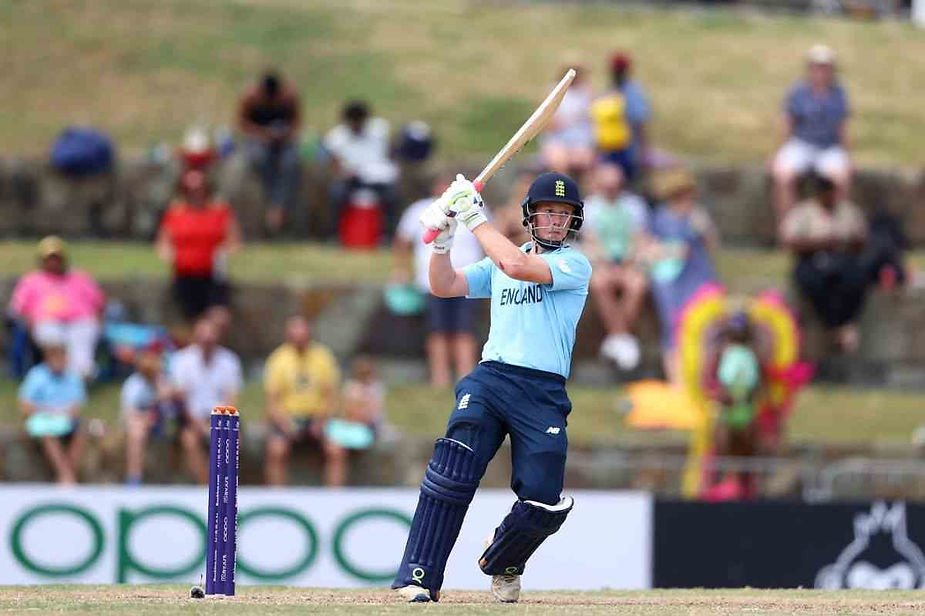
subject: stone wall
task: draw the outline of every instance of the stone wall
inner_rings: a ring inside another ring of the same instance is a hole
[[[34,236],[55,232],[71,237],[92,235],[119,238],[151,238],[160,215],[169,201],[179,172],[173,163],[155,163],[146,159],[123,159],[113,174],[78,180],[62,177],[41,161],[0,158],[0,237]],[[713,212],[724,240],[734,245],[767,246],[773,243],[775,229],[769,199],[769,177],[761,167],[700,165],[695,168],[702,202]],[[857,174],[852,196],[866,209],[886,208],[901,218],[913,246],[925,246],[925,169],[889,171],[861,169]],[[243,159],[235,153],[213,173],[218,189],[234,205],[248,239],[263,236],[263,208],[260,188]],[[310,163],[304,167],[300,204],[293,214],[292,231],[297,237],[324,236],[335,228],[327,215],[326,199],[328,179],[322,167]],[[427,166],[405,166],[401,188],[403,201],[408,203],[426,193]],[[492,180],[485,198],[489,204],[501,202],[506,197],[515,173],[509,168]]]

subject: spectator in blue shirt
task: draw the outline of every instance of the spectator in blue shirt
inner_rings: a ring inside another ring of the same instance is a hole
[[[846,128],[850,110],[846,94],[836,78],[835,56],[833,51],[825,45],[814,45],[807,54],[808,70],[806,78],[792,86],[785,102],[785,132],[784,143],[775,156],[772,165],[774,184],[774,208],[780,221],[796,201],[796,184],[799,177],[810,172],[827,177],[835,184],[838,200],[846,196],[851,177],[851,166],[847,151],[848,146]]]
[[[19,390],[19,406],[26,419],[26,428],[28,435],[40,442],[43,452],[53,469],[58,483],[63,484],[73,484],[77,482],[78,466],[84,440],[79,430],[79,418],[81,410],[86,401],[85,385],[79,374],[67,368],[67,354],[63,342],[48,341],[43,348],[45,361],[33,367],[27,374]]]

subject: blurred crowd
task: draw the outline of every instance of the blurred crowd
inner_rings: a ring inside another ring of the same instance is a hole
[[[242,233],[233,208],[214,189],[214,169],[223,152],[201,130],[193,129],[178,152],[181,168],[175,196],[160,221],[154,249],[172,272],[172,297],[190,332],[178,338],[161,325],[127,323],[91,275],[72,266],[66,244],[58,237],[43,238],[38,247],[38,268],[20,278],[8,309],[15,337],[14,363],[23,379],[18,393],[27,433],[35,439],[61,483],[75,483],[84,432],[81,419],[88,384],[99,378],[98,349],[104,347],[113,365],[122,367],[121,415],[126,435],[126,483],[142,483],[146,443],[169,434],[179,443],[190,476],[204,483],[211,407],[237,404],[244,381],[240,358],[221,344],[232,320],[228,257],[242,247]],[[586,67],[570,62],[578,74],[532,157],[525,155],[507,201],[491,205],[491,220],[515,243],[527,242],[520,204],[535,175],[548,169],[573,175],[582,185],[586,204],[580,244],[594,264],[589,301],[604,328],[599,355],[632,378],[644,355],[636,330],[645,307],[650,301],[660,325],[659,345],[665,379],[678,383],[677,326],[684,307],[706,285],[721,283],[715,258],[720,238],[707,204],[699,203],[695,176],[681,160],[658,149],[652,139],[653,109],[630,54],[621,50],[603,62],[607,86],[598,92]],[[783,99],[780,147],[768,157],[779,247],[792,255],[792,284],[804,305],[825,326],[837,351],[850,354],[858,349],[857,319],[871,285],[891,288],[904,282],[902,233],[886,213],[870,221],[848,198],[852,177],[849,95],[838,78],[840,68],[833,49],[818,44],[807,51],[805,67]],[[368,101],[352,100],[344,103],[339,123],[326,132],[311,157],[324,165],[329,176],[326,213],[329,237],[392,247],[393,267],[386,302],[398,314],[424,309],[427,331],[425,346],[431,385],[443,388],[473,368],[480,352],[476,301],[438,298],[429,294],[427,275],[429,248],[423,244],[418,214],[450,184],[453,173],[432,173],[429,195],[410,195],[398,190],[402,162],[428,160],[434,143],[427,126],[416,122],[392,136],[388,120],[375,116]],[[291,449],[304,446],[320,454],[325,485],[344,485],[351,453],[371,447],[385,422],[385,388],[370,357],[353,358],[346,379],[332,351],[314,339],[312,323],[298,314],[286,320],[279,347],[267,358],[264,371],[265,479],[270,486],[287,484]],[[238,144],[263,192],[265,229],[271,235],[283,232],[302,202],[299,196],[304,160],[302,109],[297,87],[277,70],[267,70],[242,95],[237,109]],[[737,315],[712,353],[705,385],[726,420],[718,447],[729,455],[755,454],[752,407],[762,391],[762,358],[751,349],[748,316]],[[476,239],[462,228],[450,253],[455,266],[462,267],[484,257]],[[733,390],[724,374],[754,373],[747,391]]]

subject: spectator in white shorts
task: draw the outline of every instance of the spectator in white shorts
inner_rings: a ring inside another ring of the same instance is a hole
[[[76,373],[86,380],[92,378],[95,372],[94,355],[100,332],[100,315],[104,306],[105,297],[98,284],[89,274],[69,267],[66,243],[57,236],[47,236],[38,243],[39,269],[22,276],[14,288],[9,308],[12,316],[25,322],[35,342],[41,346],[53,342],[63,341],[67,351],[68,370]]]
[[[243,383],[241,363],[236,354],[218,344],[219,333],[215,323],[208,317],[204,317],[195,323],[193,331],[193,343],[176,353],[171,360],[169,370],[172,382],[182,400],[189,419],[188,428],[183,430],[180,437],[182,446],[189,456],[189,465],[199,483],[204,484],[208,481],[207,461],[201,446],[197,448],[194,444],[208,442],[210,427],[210,415],[215,406],[235,405]]]
[[[833,51],[825,45],[814,45],[807,54],[808,69],[806,79],[792,86],[785,103],[785,141],[774,157],[772,164],[774,187],[774,208],[779,221],[795,203],[797,179],[810,171],[826,177],[836,185],[837,199],[845,199],[851,176],[851,166],[847,151],[847,121],[850,113],[847,96],[836,78],[835,56]]]

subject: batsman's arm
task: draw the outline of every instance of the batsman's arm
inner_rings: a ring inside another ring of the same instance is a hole
[[[430,257],[429,272],[429,280],[432,294],[438,297],[466,297],[469,291],[467,278],[463,272],[454,268],[451,261],[449,253],[440,254],[434,253]]]
[[[552,273],[546,261],[533,253],[525,253],[502,234],[489,223],[483,223],[473,230],[485,253],[503,273],[514,279],[542,284],[549,284],[553,282]]]

